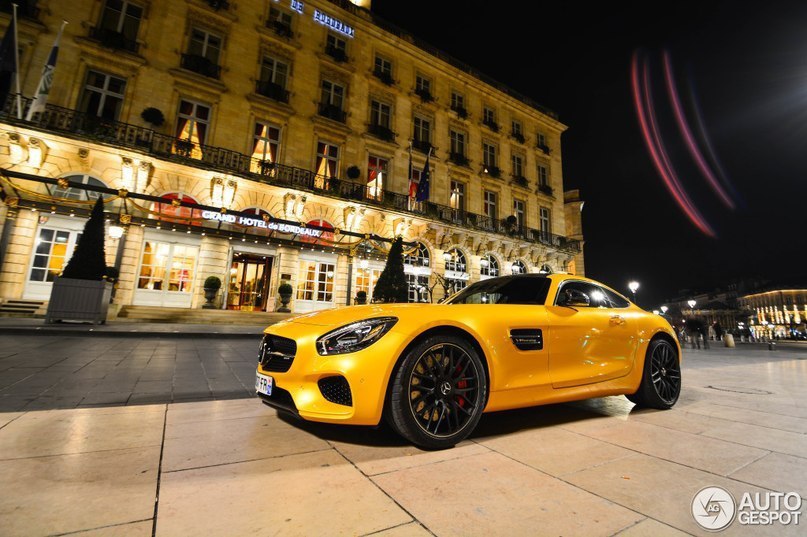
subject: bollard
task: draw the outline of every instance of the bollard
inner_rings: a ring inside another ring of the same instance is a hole
[[[776,342],[772,340],[769,340],[768,345],[768,350],[775,351],[776,349]]]
[[[733,348],[735,347],[735,343],[734,338],[732,334],[726,334],[723,336],[724,342],[724,346],[728,348]]]

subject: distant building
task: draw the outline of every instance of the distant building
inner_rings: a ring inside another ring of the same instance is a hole
[[[584,274],[580,192],[564,193],[560,137],[566,128],[555,114],[373,15],[368,1],[320,0],[125,0],[20,1],[19,35],[23,115],[27,112],[62,19],[67,19],[47,106],[29,121],[17,118],[16,101],[11,95],[0,114],[0,167],[10,171],[3,184],[0,212],[0,299],[48,300],[53,280],[72,253],[91,203],[103,193],[111,230],[107,245],[109,263],[121,269],[116,305],[192,308],[204,303],[202,283],[210,274],[222,278],[225,309],[272,310],[279,283],[287,280],[295,289],[291,306],[296,313],[350,304],[359,289],[371,296],[388,241],[400,234],[408,243],[405,260],[411,301],[425,301],[438,273],[446,278],[452,291],[485,277],[550,268]],[[428,160],[432,177],[422,202],[410,196],[410,156],[416,182]],[[2,14],[2,32],[10,19]]]
[[[738,301],[741,308],[750,313],[746,321],[751,329],[768,337],[788,338],[793,337],[804,338],[807,333],[807,288],[793,289],[785,289],[779,288],[741,296]]]

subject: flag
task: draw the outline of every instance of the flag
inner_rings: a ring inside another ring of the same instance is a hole
[[[417,188],[416,200],[420,202],[429,200],[430,173],[429,160],[431,151],[430,150],[425,162]]]
[[[414,179],[414,173],[412,159],[412,146],[410,142],[409,149],[408,177],[409,183],[409,198],[415,198],[417,193],[418,184]]]
[[[68,23],[64,20],[55,40],[47,61],[43,69],[42,75],[37,89],[35,97],[31,104],[26,117],[26,121],[31,121],[33,114],[37,112],[41,112],[45,110],[45,106],[52,83],[56,63],[58,54],[59,43],[64,27]]]
[[[17,69],[15,38],[15,32],[16,18],[13,17],[0,43],[0,107],[4,106],[7,96],[11,91],[12,78],[16,75]]]

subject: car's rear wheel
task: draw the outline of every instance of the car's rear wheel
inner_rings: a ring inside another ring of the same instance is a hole
[[[641,383],[639,389],[633,394],[625,395],[629,400],[640,406],[661,409],[669,409],[676,403],[679,397],[681,388],[681,376],[680,361],[675,346],[665,339],[654,339],[650,344],[646,353]]]
[[[451,447],[468,436],[476,426],[483,411],[487,393],[487,378],[482,360],[475,348],[464,339],[455,336],[438,334],[425,339],[412,347],[393,374],[388,412],[391,424],[399,434],[416,445],[428,449],[442,449]]]

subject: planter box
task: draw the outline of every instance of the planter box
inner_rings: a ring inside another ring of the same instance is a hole
[[[54,281],[45,319],[46,324],[51,324],[60,321],[75,321],[90,322],[96,324],[104,324],[106,320],[113,285],[111,282],[74,279],[57,277]]]

